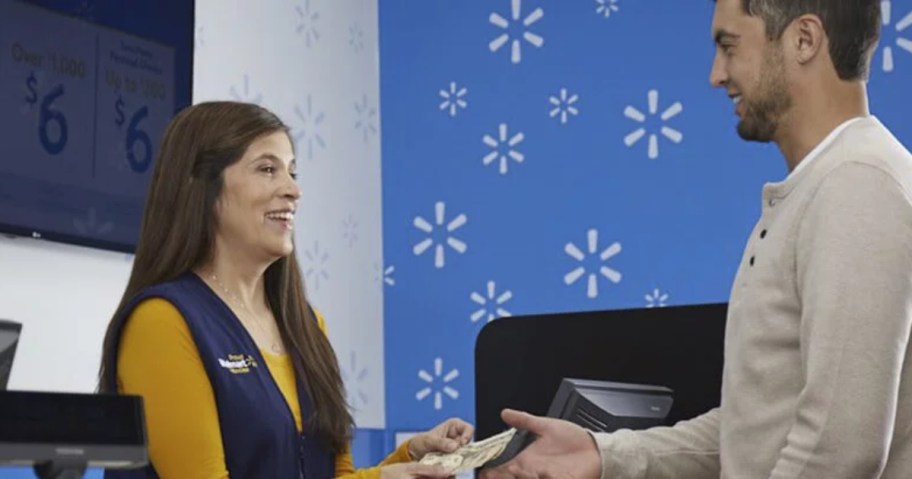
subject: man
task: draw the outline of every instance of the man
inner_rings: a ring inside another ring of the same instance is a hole
[[[880,0],[716,0],[712,31],[717,49],[709,80],[733,98],[740,136],[747,141],[776,142],[791,172],[784,181],[764,186],[762,214],[750,238],[732,288],[726,334],[721,406],[695,419],[651,430],[593,434],[569,423],[506,410],[502,416],[508,424],[534,432],[539,439],[512,461],[482,477],[641,478],[908,478],[912,473],[912,351],[908,348],[912,323],[912,156],[868,110],[865,86],[871,55],[879,37]]]

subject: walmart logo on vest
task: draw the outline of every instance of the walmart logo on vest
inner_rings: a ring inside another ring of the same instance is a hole
[[[228,370],[234,374],[245,374],[250,372],[250,368],[254,368],[258,367],[256,360],[251,355],[235,354],[229,354],[226,359],[218,358],[220,366]]]

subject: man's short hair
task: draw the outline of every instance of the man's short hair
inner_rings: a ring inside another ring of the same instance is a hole
[[[798,17],[805,14],[814,14],[820,18],[830,43],[829,53],[839,78],[846,81],[860,80],[867,78],[871,54],[880,37],[881,15],[881,0],[741,0],[743,11],[752,16],[759,16],[765,23],[766,35],[770,41],[780,39],[786,28]]]

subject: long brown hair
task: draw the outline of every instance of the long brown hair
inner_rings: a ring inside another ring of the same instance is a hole
[[[99,391],[113,393],[117,388],[105,378],[115,368],[119,335],[118,317],[128,312],[123,309],[137,293],[150,286],[171,280],[211,260],[216,228],[215,205],[223,187],[223,170],[241,158],[250,144],[261,136],[289,129],[276,115],[257,105],[233,102],[208,102],[189,107],[181,112],[171,121],[163,137],[148,192],[134,261],[128,284],[106,333],[99,376]],[[336,454],[345,450],[351,437],[353,421],[345,400],[344,388],[334,350],[313,317],[305,297],[304,285],[294,252],[269,265],[264,275],[265,296],[286,346],[290,349],[295,374],[305,385],[314,406],[308,425]]]

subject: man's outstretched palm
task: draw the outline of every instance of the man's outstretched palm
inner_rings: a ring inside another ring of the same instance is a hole
[[[599,453],[595,443],[589,433],[580,427],[567,421],[540,417],[517,411],[505,410],[502,414],[503,420],[512,427],[527,430],[538,438],[511,461],[497,468],[485,471],[481,475],[481,479],[528,478],[573,479],[599,479],[601,472],[601,462]]]

